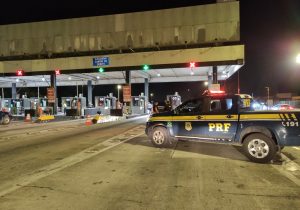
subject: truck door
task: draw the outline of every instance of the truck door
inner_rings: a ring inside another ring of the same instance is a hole
[[[203,98],[199,98],[201,99],[190,100],[182,104],[175,109],[175,115],[174,113],[172,124],[173,122],[173,131],[174,135],[178,138],[186,138],[191,139],[204,138],[205,136],[205,122],[203,114],[202,116],[203,102]]]
[[[205,114],[205,132],[207,137],[212,141],[218,141],[224,143],[228,143],[233,142],[237,130],[238,120],[238,116],[236,106],[232,105],[236,103],[234,97],[228,97],[224,96],[224,97],[215,98],[211,98],[210,103],[209,110]]]

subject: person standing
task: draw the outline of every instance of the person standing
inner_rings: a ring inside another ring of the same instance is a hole
[[[78,116],[81,116],[81,102],[79,98],[78,97],[77,104],[77,112]]]
[[[169,100],[166,100],[165,102],[165,106],[164,111],[171,111],[172,109],[172,108],[171,104]]]
[[[148,102],[147,107],[147,114],[151,114],[151,109],[152,111],[153,106],[151,102]]]
[[[159,113],[158,104],[158,102],[155,102],[153,106],[153,107],[152,113],[156,114],[154,113]]]

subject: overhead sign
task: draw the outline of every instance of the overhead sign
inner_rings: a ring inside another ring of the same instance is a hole
[[[93,58],[93,66],[98,66],[96,67],[101,66],[105,66],[109,65],[109,57],[95,57],[97,58]]]
[[[123,91],[123,101],[126,102],[131,102],[131,85],[124,85],[122,89]]]
[[[47,93],[48,103],[55,103],[55,93],[54,88],[47,88]]]

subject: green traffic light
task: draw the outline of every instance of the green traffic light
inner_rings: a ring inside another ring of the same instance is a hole
[[[149,70],[149,66],[148,65],[144,65],[143,68],[144,72],[145,71]]]
[[[97,70],[101,73],[105,72],[104,71],[104,68],[100,68]]]

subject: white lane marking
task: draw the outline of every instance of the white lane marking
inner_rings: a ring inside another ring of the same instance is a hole
[[[2,185],[0,185],[0,197],[12,192],[22,187],[27,185],[40,179],[48,176],[62,170],[66,168],[74,165],[90,158],[106,151],[131,140],[135,138],[144,134],[144,130],[144,126],[138,126],[139,129],[143,129],[143,131],[137,134],[135,128],[134,128],[123,133],[98,144],[88,148],[76,154],[63,159],[57,162],[47,166],[39,169],[29,174]],[[123,138],[126,140],[120,141],[114,141],[119,138]],[[108,147],[103,148],[106,144]],[[98,147],[103,149],[97,149]],[[135,135],[132,134],[135,132]]]
[[[299,150],[300,150],[300,147],[293,147],[294,149]]]
[[[290,172],[300,171],[300,166],[296,163],[290,159],[285,155],[282,153],[281,152],[281,156],[283,160],[284,160],[283,165],[272,165],[274,168],[278,170],[281,174],[285,176],[297,185],[300,186],[300,182],[299,178],[298,178]]]

